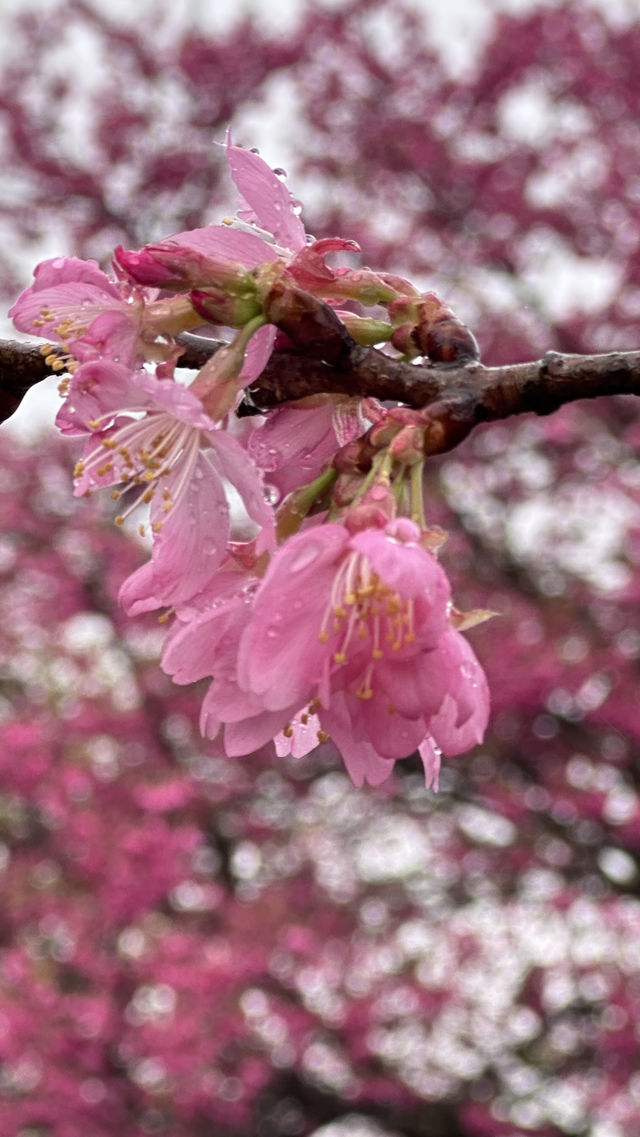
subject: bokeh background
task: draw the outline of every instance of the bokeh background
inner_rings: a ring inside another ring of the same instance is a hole
[[[470,634],[493,687],[493,722],[483,747],[446,765],[438,795],[424,789],[417,760],[398,763],[393,781],[378,790],[353,790],[330,744],[302,761],[276,760],[270,749],[232,762],[197,734],[198,688],[173,688],[157,667],[163,629],[151,618],[126,621],[115,602],[118,585],[143,557],[137,543],[111,525],[109,501],[72,499],[70,449],[47,428],[54,396],[41,385],[0,434],[0,1128],[5,1137],[630,1137],[640,1135],[639,673],[640,415],[631,397],[576,404],[547,419],[521,418],[484,428],[429,470],[430,520],[451,533],[442,556],[460,607],[489,607],[500,615]],[[3,6],[0,58],[0,278],[7,308],[40,258],[72,252],[107,264],[109,252],[216,219],[234,204],[218,142],[226,131],[287,171],[310,232],[358,239],[364,264],[393,270],[439,292],[474,329],[488,364],[537,358],[548,349],[580,353],[640,347],[640,4],[382,0],[249,4],[14,1]]]

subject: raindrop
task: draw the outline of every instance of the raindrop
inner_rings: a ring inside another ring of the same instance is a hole
[[[280,178],[287,178],[287,173],[285,169],[280,167],[273,168],[273,173]]]
[[[249,152],[254,154],[259,155],[260,151],[257,147],[251,147],[249,151]]]
[[[279,502],[281,498],[280,490],[274,485],[265,483],[263,490],[264,498],[268,505],[276,506]]]
[[[312,543],[306,547],[301,549],[296,555],[291,562],[290,568],[292,572],[300,571],[305,568],[315,560],[318,554],[318,549],[316,543]]]

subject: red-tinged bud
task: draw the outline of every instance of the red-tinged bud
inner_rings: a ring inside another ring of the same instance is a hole
[[[345,527],[353,533],[374,527],[383,528],[397,515],[396,502],[388,480],[382,479],[372,484],[354,507],[349,511],[344,519]]]
[[[209,289],[205,290],[193,289],[189,294],[190,301],[194,309],[205,321],[230,327],[242,327],[262,311],[255,295],[241,296],[233,296],[220,289]]]
[[[343,509],[351,505],[356,498],[362,487],[363,481],[363,477],[362,473],[341,472],[338,476],[334,485],[332,495],[332,504],[338,508]]]
[[[417,425],[404,426],[392,441],[390,449],[392,455],[395,460],[407,466],[413,465],[424,460],[425,454],[425,431],[427,427],[423,424]]]
[[[421,353],[415,342],[414,335],[414,326],[410,323],[405,323],[394,329],[390,337],[390,342],[394,348],[410,359],[418,357]]]
[[[409,426],[413,425],[420,426],[424,425],[424,422],[429,420],[428,412],[424,409],[416,409],[404,406],[396,406],[388,409],[387,413],[389,420],[400,424],[404,426]]]
[[[329,306],[302,289],[279,279],[263,294],[263,310],[268,321],[274,324],[287,335],[296,349],[312,357],[334,365],[348,358],[355,345],[344,324]]]
[[[403,428],[407,426],[415,426],[422,429],[425,421],[424,412],[406,407],[395,407],[386,410],[384,418],[370,428],[367,436],[372,448],[377,450],[387,448]]]
[[[408,356],[424,355],[436,363],[455,363],[462,364],[479,358],[478,345],[471,331],[458,319],[450,308],[432,291],[417,297],[402,297],[392,303],[388,309],[391,322],[395,329],[391,337],[392,345]]]
[[[415,342],[425,355],[434,362],[453,363],[463,363],[479,359],[479,350],[477,342],[471,331],[439,298],[435,293],[425,293],[420,307],[419,318],[414,332]]]
[[[341,473],[352,474],[356,473],[360,475],[370,469],[375,450],[370,444],[368,434],[346,444],[338,450],[333,459],[332,466]]]
[[[192,247],[169,242],[156,245],[149,245],[138,252],[117,248],[114,255],[117,263],[134,282],[149,286],[177,290],[205,288],[217,288],[236,293],[245,293],[256,288],[249,271],[241,264],[224,258],[207,255]]]
[[[367,434],[367,438],[373,450],[380,450],[386,448],[391,442],[401,427],[390,418],[387,410],[385,417],[371,427]]]
[[[380,278],[386,286],[393,289],[399,296],[411,298],[419,295],[418,290],[408,281],[394,274],[388,273],[381,273]]]

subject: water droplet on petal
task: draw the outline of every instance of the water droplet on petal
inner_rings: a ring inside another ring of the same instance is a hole
[[[270,505],[275,506],[278,504],[281,498],[281,494],[279,490],[275,485],[269,484],[265,484],[263,487],[263,493],[265,501]]]
[[[315,542],[299,550],[291,561],[290,568],[292,572],[300,571],[306,568],[315,560],[318,553],[318,548]]]

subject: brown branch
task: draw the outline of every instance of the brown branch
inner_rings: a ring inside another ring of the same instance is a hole
[[[434,437],[433,451],[451,449],[477,424],[528,412],[544,416],[577,399],[624,394],[640,395],[640,352],[616,352],[587,356],[547,353],[541,360],[489,368],[475,361],[460,365],[427,364],[417,365],[393,358],[376,349],[359,346],[342,335],[341,352],[325,352],[321,344],[306,344],[310,354],[276,351],[249,393],[258,407],[267,408],[321,392],[373,397],[429,410],[431,418],[442,427],[439,443]],[[0,419],[6,419],[16,408],[27,389],[53,372],[35,344],[0,340]],[[179,338],[185,349],[180,364],[197,369],[220,346],[219,342],[187,334]],[[333,359],[331,364],[316,356],[324,354]]]

